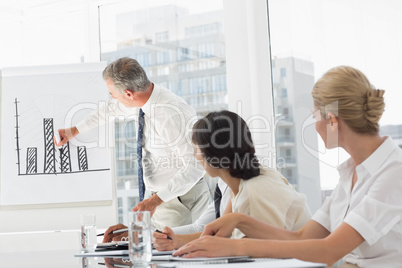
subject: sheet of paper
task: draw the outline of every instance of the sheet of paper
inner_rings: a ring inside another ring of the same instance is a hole
[[[164,251],[152,250],[152,254],[153,256],[157,256],[166,255],[171,256],[174,251]]]

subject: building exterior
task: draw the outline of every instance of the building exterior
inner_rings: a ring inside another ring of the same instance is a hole
[[[311,117],[311,113],[313,106],[311,95],[311,90],[314,84],[314,67],[312,62],[292,57],[286,57],[282,58],[274,58],[272,61],[273,75],[273,88],[276,123],[275,133],[276,139],[277,165],[278,170],[295,186],[297,190],[308,196],[308,204],[313,212],[321,206],[321,197],[319,163],[319,157],[317,149],[318,143],[318,136],[313,128],[314,126],[310,124],[306,124]]]

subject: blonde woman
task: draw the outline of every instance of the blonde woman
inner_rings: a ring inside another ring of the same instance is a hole
[[[402,263],[402,151],[389,137],[380,137],[378,124],[384,109],[383,90],[374,89],[364,74],[355,68],[344,66],[340,66],[329,70],[314,86],[312,93],[314,101],[314,116],[316,120],[316,129],[328,149],[339,147],[343,148],[350,154],[350,158],[338,168],[340,177],[339,183],[331,195],[308,223],[297,232],[276,228],[244,215],[232,213],[206,226],[201,238],[186,245],[175,252],[176,255],[183,255],[187,257],[208,256],[248,255],[254,257],[295,258],[308,261],[333,264],[343,257],[345,262],[359,267],[401,267]],[[234,228],[238,228],[250,239],[232,240],[226,238]]]

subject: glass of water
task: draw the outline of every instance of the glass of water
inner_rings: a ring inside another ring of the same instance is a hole
[[[151,226],[150,211],[139,211],[137,212],[129,212],[129,233],[129,254],[131,261],[135,267],[147,267],[150,262],[152,257],[151,236]]]
[[[86,214],[81,216],[81,249],[86,252],[89,252],[94,251],[97,245],[96,221],[96,215],[94,214]]]

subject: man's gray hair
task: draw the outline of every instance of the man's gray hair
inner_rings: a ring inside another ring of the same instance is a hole
[[[103,80],[111,79],[115,85],[116,89],[122,93],[127,89],[134,92],[144,92],[147,90],[151,83],[148,78],[145,71],[136,60],[128,57],[124,57],[114,61],[105,68],[103,72]]]

